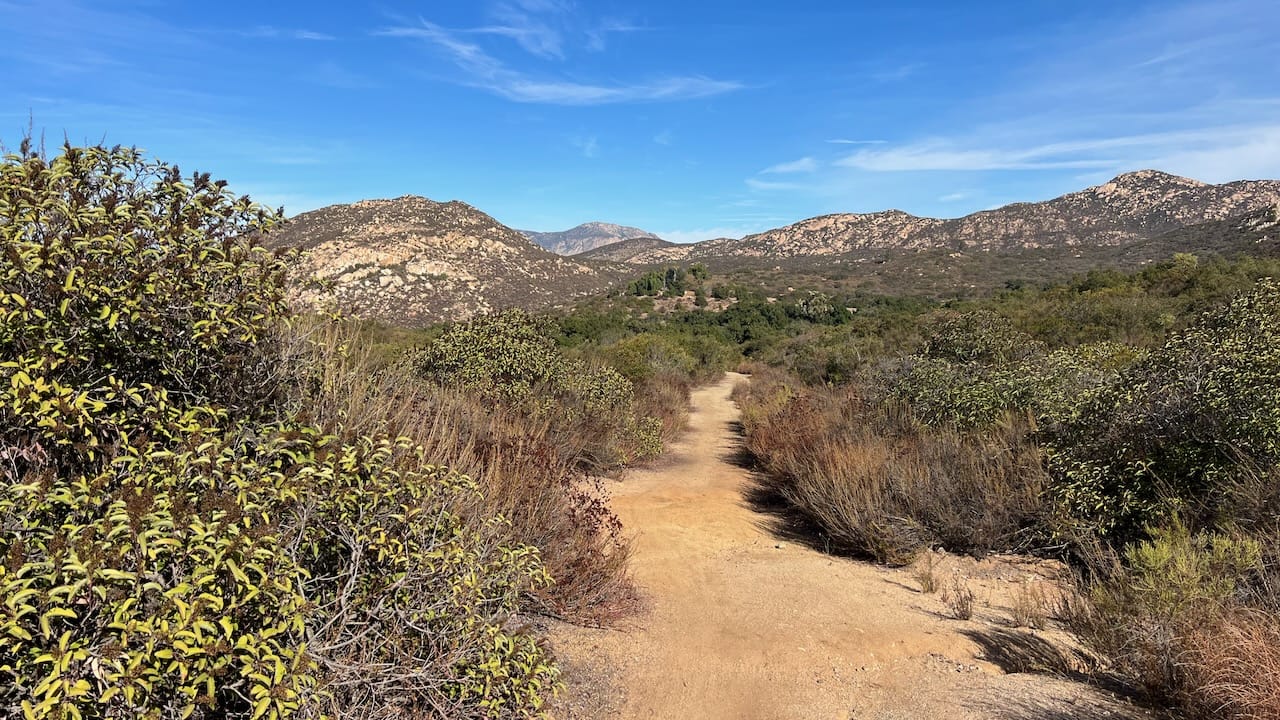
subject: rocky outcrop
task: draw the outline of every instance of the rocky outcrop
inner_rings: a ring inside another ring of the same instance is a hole
[[[618,274],[601,265],[589,265],[552,254],[534,245],[526,237],[460,201],[441,203],[413,195],[390,200],[367,200],[347,205],[335,205],[297,216],[267,238],[269,246],[300,249],[295,288],[296,300],[305,305],[335,304],[344,311],[390,324],[420,326],[443,320],[455,320],[510,306],[538,309],[606,289]]]

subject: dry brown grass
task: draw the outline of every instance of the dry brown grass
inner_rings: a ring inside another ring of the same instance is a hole
[[[667,444],[675,440],[686,425],[689,412],[689,402],[692,385],[691,378],[675,373],[662,373],[637,383],[635,390],[637,416],[657,418],[661,423],[663,444]]]
[[[890,564],[908,564],[922,547],[936,544],[954,552],[981,553],[1025,549],[1043,511],[1041,495],[1045,480],[1040,450],[1029,438],[1028,421],[1013,415],[983,434],[926,428],[915,422],[907,408],[892,404],[869,404],[849,390],[796,390],[794,384],[772,373],[758,373],[750,385],[739,388],[736,396],[743,408],[747,449],[757,458],[774,487],[821,528],[840,549]]]
[[[1186,648],[1181,665],[1185,675],[1185,692],[1202,716],[1235,720],[1272,720],[1280,717],[1280,621],[1275,614],[1252,609],[1238,609],[1222,615],[1212,622],[1188,629],[1184,637]]]
[[[914,565],[912,572],[913,576],[920,585],[922,594],[934,594],[939,588],[939,583],[936,571],[936,559],[933,552],[924,552]]]
[[[943,591],[942,600],[948,607],[953,618],[960,620],[968,620],[972,618],[975,598],[971,589],[959,576],[955,576],[949,586]]]
[[[1045,582],[1031,581],[1019,584],[1012,594],[1010,611],[1012,623],[1016,627],[1025,627],[1035,629],[1042,629],[1046,627],[1055,602],[1050,593],[1046,588]]]
[[[295,366],[308,368],[306,379],[312,386],[305,414],[320,427],[350,435],[380,433],[407,437],[425,448],[427,458],[474,478],[482,492],[472,507],[460,509],[479,518],[500,514],[510,523],[505,530],[516,541],[537,547],[555,583],[529,599],[533,609],[581,622],[605,622],[627,612],[636,601],[627,570],[630,543],[609,507],[601,482],[582,473],[579,460],[588,438],[552,431],[548,424],[420,381],[409,366],[380,366],[352,344],[354,329],[341,323],[300,323],[299,337],[310,341],[295,343]]]

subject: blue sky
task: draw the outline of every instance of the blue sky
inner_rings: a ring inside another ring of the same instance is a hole
[[[815,2],[540,0],[165,3],[157,0],[0,0],[0,138],[12,148],[30,120],[49,140],[138,145],[164,160],[230,180],[233,189],[294,213],[337,202],[411,194],[469,202],[513,227],[556,231],[590,219],[635,225],[681,241],[753,232],[824,213],[899,209],[946,218],[1014,201],[1050,198],[1130,170],[1153,167],[1210,181],[1280,176],[1280,1],[1208,0],[1193,2]]]

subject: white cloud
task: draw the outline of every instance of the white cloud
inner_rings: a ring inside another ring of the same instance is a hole
[[[512,68],[477,45],[460,39],[452,32],[426,21],[419,26],[390,28],[376,33],[381,36],[420,39],[442,50],[451,61],[467,74],[464,84],[484,89],[516,102],[568,105],[595,105],[686,100],[707,97],[741,89],[743,84],[698,76],[675,76],[628,84],[592,84],[554,78],[548,79],[538,78]]]
[[[667,146],[671,145],[674,140],[674,136],[671,130],[664,130],[656,135],[653,139],[653,142],[658,145]]]
[[[642,32],[648,28],[618,20],[607,20],[597,25],[589,28],[585,32],[587,38],[586,49],[593,52],[603,52],[606,48],[609,35],[614,34]]]
[[[969,198],[971,194],[967,192],[954,192],[941,196],[938,200],[945,203],[955,202]]]
[[[588,137],[580,137],[571,139],[571,144],[580,150],[583,156],[589,159],[593,159],[599,156],[600,148],[597,136],[590,136]]]
[[[867,139],[863,140],[855,139],[831,139],[826,141],[826,143],[844,145],[878,145],[887,144],[888,140],[876,139]]]
[[[789,191],[804,189],[806,187],[798,183],[766,181],[755,178],[747,178],[744,183],[753,190],[766,192]]]
[[[983,137],[972,139],[932,139],[884,149],[861,150],[836,162],[838,166],[874,172],[1031,170],[1076,169],[1120,172],[1142,168],[1154,168],[1211,181],[1239,178],[1246,169],[1255,175],[1280,174],[1280,123],[1263,125],[1215,127],[1131,135],[1107,136],[1034,144],[999,143],[997,138]]]
[[[807,173],[815,172],[818,168],[818,163],[813,157],[804,157],[793,161],[781,163],[762,170],[760,174],[784,174]]]
[[[331,35],[306,29],[284,29],[266,25],[259,25],[241,33],[245,38],[274,39],[278,38],[311,41],[331,41],[337,39]]]
[[[536,56],[551,59],[563,59],[563,34],[560,28],[562,18],[570,9],[566,3],[552,2],[526,2],[498,3],[489,10],[496,24],[467,30],[463,32],[502,36],[513,40],[526,51]]]

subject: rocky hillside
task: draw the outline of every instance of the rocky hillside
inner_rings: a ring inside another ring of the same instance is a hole
[[[813,218],[737,240],[724,239],[657,250],[642,246],[630,257],[614,254],[613,259],[637,265],[688,260],[763,260],[844,255],[864,250],[900,250],[1007,251],[1042,248],[1118,246],[1194,224],[1232,218],[1280,202],[1280,180],[1240,181],[1215,186],[1149,169],[1119,176],[1110,182],[1044,202],[1015,204],[954,219],[921,218],[896,210],[865,214],[836,214]]]
[[[683,246],[654,237],[638,237],[605,245],[575,255],[575,259],[611,262],[626,262],[642,255],[651,254],[655,257],[660,257],[663,253],[675,248],[674,252],[678,254],[682,252]]]
[[[1175,252],[1232,257],[1245,254],[1257,256],[1280,257],[1280,203],[1266,206],[1237,217],[1210,221],[1180,228],[1143,240],[1117,247],[1107,259],[1114,260],[1116,265],[1143,264],[1156,260],[1166,259]]]
[[[598,222],[588,222],[566,231],[552,232],[519,231],[524,235],[543,248],[561,255],[575,255],[593,250],[600,247],[635,238],[656,238],[656,235],[637,228]]]
[[[447,319],[459,319],[507,306],[546,307],[606,289],[619,275],[606,266],[579,262],[544,251],[517,232],[472,207],[457,201],[441,203],[417,196],[406,196],[391,200],[367,200],[348,205],[336,205],[301,214],[267,237],[272,246],[302,249],[296,294],[299,301],[310,304],[335,301],[340,309],[368,318],[403,326],[420,326]],[[300,281],[304,278],[316,278],[331,289]]]

